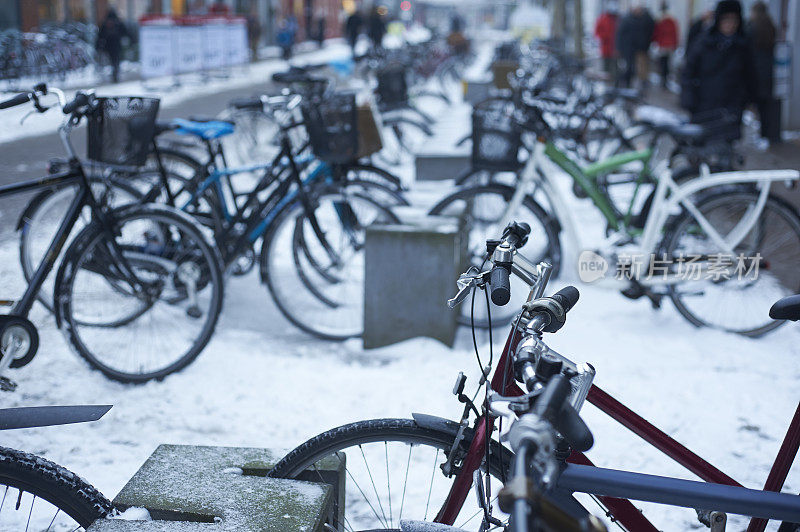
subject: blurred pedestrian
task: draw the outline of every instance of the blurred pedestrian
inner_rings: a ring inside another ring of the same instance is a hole
[[[712,27],[714,23],[714,10],[707,10],[701,14],[698,18],[694,20],[690,27],[688,32],[685,50],[687,55],[697,38]]]
[[[261,25],[258,18],[257,7],[254,2],[246,18],[247,24],[248,40],[251,53],[251,61],[256,62],[258,59],[258,46],[260,41],[261,31]]]
[[[623,17],[619,24],[616,39],[616,45],[621,57],[625,64],[623,79],[624,86],[630,87],[635,73],[639,81],[640,88],[643,92],[647,87],[649,72],[649,58],[648,53],[652,40],[655,24],[654,20],[647,10],[640,5],[635,5],[628,14]]]
[[[447,37],[446,41],[452,53],[456,55],[463,55],[468,53],[471,46],[470,42],[466,37],[464,33],[464,20],[457,13],[451,17],[450,32]]]
[[[656,24],[654,29],[653,40],[658,48],[658,60],[660,69],[661,83],[664,89],[668,89],[668,79],[672,57],[678,45],[678,26],[676,21],[669,13],[669,8],[667,3],[663,2],[661,8],[662,16]]]
[[[364,19],[359,10],[356,10],[348,16],[345,25],[345,35],[354,56],[355,53],[355,48],[360,34],[361,34],[364,24]]]
[[[373,6],[367,21],[367,34],[372,44],[373,49],[377,49],[382,48],[383,39],[387,31],[386,24],[377,6]]]
[[[126,27],[119,18],[115,10],[110,8],[105,18],[99,27],[96,42],[96,50],[107,55],[112,67],[112,79],[115,84],[119,81],[119,77],[123,38],[130,38],[130,35]]]
[[[780,108],[773,96],[774,81],[773,77],[774,57],[776,38],[776,28],[767,10],[766,4],[762,1],[757,1],[752,5],[747,30],[748,35],[753,48],[755,77],[755,103],[757,107],[761,124],[761,136],[775,142],[780,140]]]
[[[315,23],[315,27],[314,38],[320,48],[322,48],[325,39],[326,29],[326,20],[324,12],[318,11],[316,15]]]
[[[681,105],[691,113],[693,121],[700,122],[708,120],[718,112],[723,112],[738,120],[736,124],[736,137],[739,131],[742,113],[747,104],[754,100],[755,88],[755,77],[752,50],[743,29],[741,5],[738,0],[722,0],[717,5],[712,26],[706,31],[697,37],[688,53],[683,73],[681,99]]]
[[[600,45],[600,52],[602,61],[603,69],[612,83],[617,83],[618,70],[617,67],[617,53],[615,41],[617,29],[618,19],[616,8],[616,4],[612,2],[606,2],[606,8],[597,19],[594,30],[594,34]]]
[[[282,18],[278,25],[278,32],[276,36],[277,43],[282,51],[282,58],[286,60],[291,59],[296,33],[296,26],[292,24],[288,18]]]

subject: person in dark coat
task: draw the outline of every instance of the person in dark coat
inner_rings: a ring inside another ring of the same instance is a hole
[[[718,112],[726,112],[740,120],[746,104],[754,100],[755,84],[753,57],[750,45],[742,26],[741,3],[737,0],[722,0],[717,4],[713,26],[697,38],[688,53],[683,73],[681,97],[681,105],[691,113],[693,122],[701,122],[707,120]]]
[[[714,10],[704,11],[697,19],[695,19],[692,23],[688,31],[685,49],[687,53],[691,48],[696,39],[711,27],[714,22]]]
[[[364,23],[364,19],[360,11],[356,10],[350,15],[348,17],[345,24],[345,35],[353,53],[355,52],[355,47],[357,43],[359,35],[361,34]]]
[[[119,76],[122,47],[122,38],[131,38],[126,27],[119,18],[115,10],[112,7],[108,12],[104,20],[99,28],[96,43],[96,49],[100,52],[107,54],[112,66],[112,79],[115,84],[119,81]]]
[[[367,21],[367,34],[374,48],[381,48],[382,46],[383,39],[387,31],[387,27],[385,22],[377,7],[373,7]]]
[[[779,125],[772,123],[778,114],[774,110],[775,101],[773,97],[773,90],[774,82],[773,77],[774,57],[776,38],[776,28],[768,13],[766,3],[759,1],[752,5],[747,29],[747,33],[753,48],[755,76],[755,101],[759,114],[761,125],[761,136],[773,141],[779,140]]]
[[[652,40],[655,24],[654,20],[647,10],[640,6],[635,6],[628,14],[623,17],[618,26],[616,40],[616,44],[620,57],[625,63],[622,79],[624,86],[629,87],[635,73],[643,90],[646,86],[649,72],[649,62],[648,51]]]
[[[320,48],[322,48],[325,39],[326,31],[326,20],[324,12],[318,12],[315,21],[315,25],[316,27],[314,36],[317,43]]]

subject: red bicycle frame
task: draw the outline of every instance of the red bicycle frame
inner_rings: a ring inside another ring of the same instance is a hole
[[[626,428],[706,482],[736,486],[740,484],[656,427],[598,387],[592,385],[587,400]],[[437,523],[453,524],[472,486],[474,472],[480,467],[486,452],[486,433],[492,434],[494,419],[481,416],[476,422],[475,435],[471,443],[460,473],[456,476],[450,491],[436,518]],[[764,486],[764,491],[780,492],[800,446],[800,403],[797,408]],[[522,337],[519,331],[512,329],[504,348],[491,382],[491,389],[506,396],[522,395],[523,391],[516,384],[509,363]],[[597,497],[608,511],[609,516],[629,530],[654,532],[658,531],[629,500],[601,496]],[[752,518],[746,532],[763,532],[768,522],[764,519]],[[573,453],[567,461],[577,464],[594,465],[583,453]]]

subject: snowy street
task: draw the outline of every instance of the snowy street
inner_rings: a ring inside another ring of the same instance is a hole
[[[30,316],[41,333],[39,354],[33,362],[10,375],[19,385],[16,392],[1,395],[5,407],[59,404],[114,404],[113,409],[101,420],[91,424],[1,432],[2,445],[40,454],[76,472],[112,498],[160,443],[202,444],[290,449],[322,431],[352,421],[375,418],[408,418],[413,411],[457,419],[463,407],[450,392],[457,373],[464,370],[470,397],[480,376],[468,328],[461,327],[453,350],[429,339],[416,339],[378,350],[364,350],[359,339],[336,344],[315,339],[292,326],[278,311],[256,270],[242,277],[227,277],[223,312],[211,342],[192,365],[162,381],[133,386],[111,382],[70,351],[52,316],[38,303]],[[631,301],[613,290],[580,283],[571,264],[559,278],[550,282],[549,293],[574,282],[582,296],[561,331],[546,338],[549,346],[576,362],[589,362],[597,369],[596,384],[747,487],[761,489],[797,405],[800,376],[800,325],[790,323],[762,338],[753,339],[691,326],[665,298],[661,309],[653,310],[647,298]],[[5,112],[0,130],[0,182],[8,183],[41,174],[48,158],[64,154],[54,132],[62,116],[35,116],[19,127],[22,108]],[[582,412],[596,440],[588,455],[598,466],[686,478],[694,477],[588,404]],[[278,59],[259,63],[227,80],[162,89],[162,117],[218,114],[230,99],[268,89],[269,74],[286,66]],[[0,299],[19,298],[25,287],[19,265],[18,235],[13,227],[24,201],[14,198],[0,200]],[[459,102],[453,108],[431,107],[438,122],[434,144],[446,152],[469,128],[469,107]],[[694,511],[636,503],[662,531],[699,529]],[[603,237],[603,221],[587,200],[570,196],[570,207],[579,223],[579,233],[585,242]],[[452,189],[450,184],[413,188],[409,197],[430,205]],[[334,43],[297,61],[325,61],[347,52],[344,44]],[[793,468],[783,491],[800,493],[800,467]],[[138,81],[115,86],[114,94],[142,93]],[[498,328],[494,334],[494,358],[498,358],[507,332]],[[748,520],[729,515],[729,530],[745,530]],[[489,357],[488,334],[478,335],[483,362]],[[391,170],[406,179],[414,173],[410,164]],[[599,508],[589,500],[586,508],[599,514]],[[442,300],[442,312],[450,312]]]

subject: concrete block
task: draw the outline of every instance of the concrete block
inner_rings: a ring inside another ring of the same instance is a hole
[[[416,181],[448,180],[455,179],[471,168],[471,159],[469,154],[420,154],[415,157]]]
[[[265,449],[174,445],[160,445],[113,501],[118,508],[145,507],[155,521],[133,522],[145,527],[136,530],[174,530],[179,531],[206,530],[266,531],[303,530],[309,532],[321,532],[325,522],[332,521],[333,511],[344,512],[344,460],[335,460],[317,466],[325,478],[306,473],[301,480],[290,480],[266,478],[267,473],[280,457]],[[92,526],[92,532],[129,530],[129,521],[104,520]]]
[[[365,300],[363,341],[365,349],[381,347],[419,336],[434,338],[449,346],[454,344],[457,326],[457,313],[446,306],[446,302],[455,292],[457,278],[467,265],[467,239],[461,219],[457,217],[429,216],[412,208],[396,209],[401,224],[374,225],[367,228],[365,244]]]

